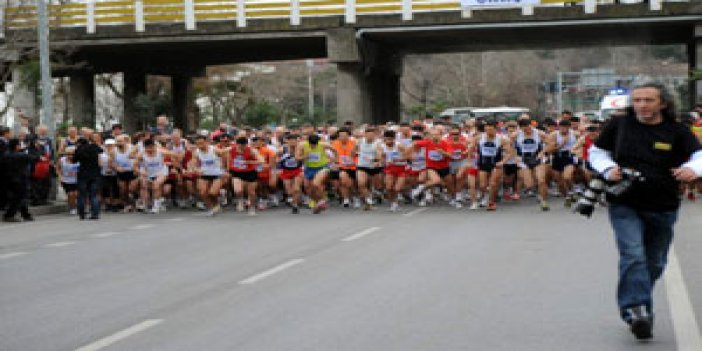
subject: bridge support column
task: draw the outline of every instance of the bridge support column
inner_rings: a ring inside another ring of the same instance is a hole
[[[14,124],[13,129],[15,132],[19,132],[20,124],[19,117],[20,113],[29,118],[33,122],[38,122],[39,119],[37,105],[37,89],[36,84],[32,84],[32,82],[28,82],[23,72],[20,68],[16,68],[12,71],[13,95],[12,105],[14,109]]]
[[[124,84],[123,102],[124,104],[124,115],[122,121],[124,129],[127,133],[134,133],[141,125],[136,106],[136,102],[138,95],[146,93],[147,85],[146,75],[144,72],[132,71],[126,71],[123,78]]]
[[[95,92],[94,81],[94,76],[90,73],[82,73],[69,76],[70,82],[70,115],[74,124],[83,127],[95,128],[96,122]]]
[[[197,124],[195,120],[195,114],[192,113],[193,107],[193,79],[189,76],[176,75],[171,77],[172,87],[173,122],[175,127],[180,129],[187,133],[197,129]]]
[[[353,121],[357,125],[372,122],[372,114],[370,102],[368,96],[367,82],[361,64],[349,63],[339,63],[337,66],[337,122]]]
[[[688,47],[688,51],[689,65],[691,70],[695,70],[702,73],[702,24],[696,26],[692,41]],[[690,86],[690,101],[691,109],[697,103],[702,103],[702,80],[695,81],[691,81]]]
[[[400,75],[394,72],[382,71],[371,73],[368,77],[368,85],[370,93],[370,103],[372,110],[372,122],[378,124],[391,121],[397,123],[400,119]]]

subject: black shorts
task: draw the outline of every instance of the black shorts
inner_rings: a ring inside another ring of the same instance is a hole
[[[119,190],[118,179],[116,175],[110,176],[102,176],[101,184],[102,190],[101,188],[101,193],[103,198],[119,198]]]
[[[495,162],[491,162],[489,163],[479,163],[478,166],[479,171],[484,172],[490,173],[496,168],[496,164]]]
[[[355,170],[345,169],[340,169],[339,171],[339,175],[342,173],[344,173],[349,177],[354,180],[356,179],[356,172]]]
[[[78,191],[78,187],[77,183],[75,184],[73,184],[61,183],[62,187],[66,193],[72,192],[76,192]]]
[[[177,179],[173,179],[169,178],[164,182],[164,185],[170,185],[174,187],[177,186]]]
[[[439,169],[431,168],[427,168],[427,170],[432,170],[436,172],[439,176],[440,178],[444,178],[450,175],[450,168],[443,168]]]
[[[216,180],[220,178],[220,176],[213,176],[205,175],[201,175],[199,178],[206,181],[212,181]]]
[[[523,160],[524,164],[531,170],[535,169],[536,167],[542,164],[542,161],[538,159],[532,159],[528,158]]]
[[[242,172],[238,171],[231,171],[230,169],[230,174],[233,178],[237,178],[245,182],[256,182],[258,179],[258,174],[255,170],[253,171],[246,171]]]
[[[557,154],[553,156],[552,165],[553,170],[559,172],[563,172],[567,166],[570,166],[575,164],[574,159],[573,161],[573,156],[569,154]]]
[[[117,175],[117,179],[120,181],[124,181],[128,182],[137,179],[136,175],[133,171],[130,171],[126,172],[119,172]]]
[[[516,175],[518,171],[518,165],[514,164],[507,164],[503,166],[504,172],[504,174],[508,176]]]
[[[338,180],[340,179],[339,174],[340,176],[340,171],[338,170],[331,170],[329,173],[329,179],[332,180]]]
[[[357,172],[363,172],[370,176],[374,176],[379,174],[382,173],[383,169],[384,168],[378,167],[371,168],[363,167],[358,167]]]

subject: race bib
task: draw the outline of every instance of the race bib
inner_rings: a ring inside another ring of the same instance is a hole
[[[455,160],[461,160],[462,158],[462,151],[460,150],[454,150],[452,154],[452,158]]]
[[[353,159],[349,156],[342,155],[341,158],[341,163],[344,165],[353,165]]]
[[[211,167],[215,165],[215,161],[213,160],[206,160],[203,162],[204,166],[209,167]]]
[[[245,162],[242,156],[237,156],[236,160],[235,158],[233,164],[235,168],[241,169],[245,168]]]
[[[441,161],[443,160],[443,156],[440,152],[436,151],[430,151],[428,155],[429,159],[433,161]]]
[[[294,168],[298,167],[298,163],[297,162],[295,159],[289,158],[291,159],[287,159],[284,164],[286,168]]]
[[[321,161],[321,157],[320,153],[310,153],[308,156],[308,161],[311,162],[319,162]]]

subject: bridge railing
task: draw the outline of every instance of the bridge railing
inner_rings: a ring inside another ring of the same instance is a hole
[[[216,21],[233,21],[240,27],[246,27],[248,20],[255,20],[275,18],[288,18],[292,26],[299,25],[304,18],[331,16],[343,16],[346,23],[355,23],[358,16],[397,14],[407,21],[412,20],[414,13],[435,12],[461,12],[462,16],[469,17],[473,10],[487,9],[489,7],[462,7],[459,0],[85,0],[80,2],[61,4],[49,4],[49,26],[56,28],[84,27],[88,33],[95,33],[98,27],[117,25],[134,25],[136,31],[145,31],[147,25],[156,24],[182,23],[187,30],[196,30],[197,23]],[[0,38],[5,31],[34,27],[37,21],[36,7],[32,5],[0,7]],[[571,3],[584,6],[585,13],[594,13],[599,0],[540,0],[540,6],[556,6]],[[662,0],[648,0],[652,11],[660,10]],[[533,5],[525,6],[514,5],[522,8],[523,15],[533,15]]]

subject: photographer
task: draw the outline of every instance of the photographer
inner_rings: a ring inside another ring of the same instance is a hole
[[[616,196],[608,192],[609,216],[615,235],[620,257],[619,264],[619,279],[617,295],[621,316],[638,340],[652,338],[653,317],[652,310],[652,293],[655,282],[662,276],[673,237],[673,226],[677,219],[680,203],[679,192],[679,182],[691,182],[702,175],[702,147],[688,128],[677,122],[673,99],[664,86],[656,83],[635,86],[631,94],[632,107],[628,108],[624,116],[612,120],[605,126],[595,144],[590,150],[590,161],[593,168],[611,182],[620,182],[626,175],[625,169],[632,169],[641,173],[643,180],[634,182],[622,193]]]
[[[7,153],[3,156],[3,165],[5,168],[5,177],[7,196],[7,210],[3,217],[3,221],[8,222],[21,222],[15,216],[18,211],[21,213],[22,218],[26,221],[34,221],[28,209],[28,191],[30,174],[29,173],[30,167],[39,157],[37,152],[34,148],[24,149],[19,139],[14,138],[9,140]]]

